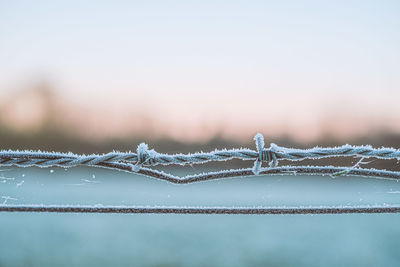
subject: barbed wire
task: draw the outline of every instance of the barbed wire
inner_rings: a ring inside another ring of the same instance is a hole
[[[0,212],[39,212],[62,213],[112,213],[133,214],[137,213],[144,214],[227,214],[258,215],[269,214],[273,215],[282,214],[290,215],[303,214],[343,214],[356,213],[361,214],[370,213],[400,213],[400,206],[396,205],[372,206],[343,206],[295,207],[215,207],[159,207],[137,206],[82,206],[60,205],[0,205]]]
[[[392,148],[373,148],[369,146],[357,146],[345,145],[337,147],[316,147],[309,149],[298,149],[282,147],[272,144],[266,149],[262,134],[257,134],[254,138],[256,145],[256,150],[244,148],[215,150],[210,152],[204,152],[184,154],[164,154],[148,148],[148,144],[140,143],[135,152],[118,152],[114,151],[106,154],[79,155],[71,153],[45,152],[39,151],[22,151],[4,150],[0,151],[0,167],[16,166],[21,167],[30,167],[35,166],[43,168],[56,167],[70,168],[80,166],[88,166],[106,168],[139,174],[178,184],[184,184],[210,180],[234,177],[245,177],[257,175],[303,175],[358,176],[400,180],[400,171],[394,171],[359,167],[363,159],[367,158],[390,159],[400,160],[400,150]],[[60,205],[16,205],[2,204],[0,208],[0,212],[44,212],[73,213],[138,213],[183,214],[333,214],[356,213],[400,213],[400,206],[393,205],[375,206],[362,206],[350,207],[346,206],[330,207],[259,207],[253,208],[241,207],[160,207],[122,206],[82,206]],[[157,165],[173,165],[201,164],[213,161],[225,161],[234,159],[249,160],[255,161],[252,168],[221,170],[189,175],[181,177],[150,168]],[[357,157],[361,159],[353,166],[278,166],[280,160],[297,161],[308,159],[316,160],[330,157]],[[262,163],[269,163],[268,167],[262,168]]]
[[[316,147],[309,149],[298,149],[282,147],[272,144],[266,149],[262,134],[258,134],[254,137],[257,151],[245,148],[216,150],[209,152],[182,154],[167,154],[159,153],[152,149],[148,149],[148,145],[144,143],[139,144],[136,153],[130,152],[112,152],[105,154],[79,155],[71,153],[65,153],[34,151],[22,151],[4,150],[0,151],[0,167],[10,166],[27,167],[35,166],[45,168],[57,166],[67,168],[79,166],[87,166],[107,168],[140,174],[179,184],[238,176],[289,174],[312,174],[338,176],[343,175],[372,177],[394,179],[400,179],[400,172],[374,169],[367,169],[358,167],[359,163],[351,167],[319,166],[277,166],[280,160],[298,161],[308,159],[315,160],[330,157],[350,157],[388,159],[400,159],[400,150],[392,148],[373,148],[369,146],[357,146],[345,145],[337,147]],[[253,168],[224,170],[215,172],[209,172],[181,177],[150,168],[148,166],[165,165],[173,165],[200,164],[213,161],[226,161],[231,159],[254,160]],[[269,167],[261,168],[263,162],[269,163]]]

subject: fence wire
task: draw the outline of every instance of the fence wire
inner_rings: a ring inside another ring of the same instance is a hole
[[[235,177],[244,177],[258,175],[304,175],[357,176],[400,180],[400,172],[387,170],[358,167],[364,158],[374,158],[387,160],[392,159],[400,160],[400,150],[392,148],[374,148],[370,146],[356,146],[346,145],[335,147],[316,147],[309,149],[300,149],[281,147],[272,143],[269,148],[265,148],[264,137],[258,133],[254,138],[256,145],[256,150],[244,148],[215,150],[210,152],[206,152],[183,154],[164,154],[148,148],[148,144],[140,143],[135,152],[112,152],[104,154],[81,155],[70,153],[65,153],[33,151],[0,150],[0,167],[12,166],[23,167],[30,167],[35,166],[43,168],[56,167],[70,168],[80,166],[98,167],[134,173],[159,179],[178,184],[184,184],[216,179]],[[115,207],[100,208],[92,207],[54,206],[20,206],[0,205],[0,211],[61,212],[81,212],[120,213],[174,213],[237,214],[278,214],[365,213],[400,212],[400,207],[373,207],[353,208],[349,207],[331,208],[294,208],[290,209],[280,208],[275,209],[271,208],[181,208],[154,208],[132,207],[127,208]],[[214,161],[226,161],[236,159],[255,161],[252,168],[238,169],[230,169],[213,172],[206,172],[192,175],[178,176],[150,168],[157,165],[176,165],[201,164]],[[361,159],[355,166],[278,166],[280,160],[299,161],[307,159],[316,160],[331,157],[357,157]],[[262,167],[262,163],[268,163],[267,167]]]
[[[303,174],[364,176],[369,177],[400,179],[400,172],[394,171],[361,168],[357,165],[349,167],[323,166],[325,167],[311,166],[278,166],[279,160],[299,161],[307,159],[317,160],[322,158],[335,157],[350,157],[388,159],[395,159],[400,160],[400,150],[392,148],[373,148],[369,146],[357,146],[345,145],[337,147],[316,147],[309,149],[298,149],[282,147],[272,144],[268,148],[264,148],[264,137],[259,133],[255,137],[257,151],[245,148],[237,149],[225,149],[208,152],[181,154],[167,154],[159,153],[152,149],[148,149],[148,145],[143,143],[138,146],[136,153],[130,152],[112,152],[105,154],[79,155],[71,153],[64,153],[33,151],[20,151],[4,150],[0,151],[0,167],[12,166],[23,167],[30,167],[35,166],[44,168],[53,167],[59,167],[68,168],[80,166],[98,167],[112,169],[145,175],[175,183],[187,183],[227,177],[274,174]],[[252,168],[223,170],[216,172],[210,172],[180,177],[150,168],[156,165],[187,165],[200,164],[213,161],[226,161],[232,159],[251,160],[255,162]],[[262,163],[269,163],[268,167],[262,168]]]

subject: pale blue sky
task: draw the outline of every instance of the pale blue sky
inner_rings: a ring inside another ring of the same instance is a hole
[[[397,105],[400,94],[400,1],[394,1],[4,1],[0,0],[0,97],[37,79],[49,79],[66,100],[81,105],[86,102],[92,110],[109,109],[118,114],[137,109],[144,110],[162,124],[173,126],[175,130],[166,130],[170,135],[178,137],[191,131],[197,133],[206,124],[211,134],[221,130],[220,125],[227,129],[226,134],[234,137],[247,136],[258,130],[273,134],[296,131],[303,135],[315,136],[321,131],[321,122],[332,117],[332,121],[357,120],[360,125],[353,126],[361,132],[367,129],[366,123],[385,121],[390,124],[400,120],[400,109]],[[389,127],[400,128],[392,125],[383,125]]]

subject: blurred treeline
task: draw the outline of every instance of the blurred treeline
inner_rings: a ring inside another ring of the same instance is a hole
[[[149,139],[149,137],[142,134],[132,134],[130,138],[117,136],[101,138],[91,138],[90,135],[84,136],[80,134],[76,127],[71,127],[71,121],[67,122],[64,117],[65,111],[62,106],[62,100],[48,84],[40,83],[35,86],[13,93],[0,99],[0,149],[26,150],[25,149],[65,152],[86,153],[105,153],[113,150],[126,151],[135,151],[138,144],[144,141],[149,143],[150,147],[160,152],[176,153],[181,152],[209,151],[218,148],[230,148],[245,147],[254,148],[253,139],[242,142],[235,140],[228,140],[217,135],[207,141],[188,143],[161,137]],[[345,140],[339,139],[334,136],[326,136],[308,143],[300,143],[286,136],[271,139],[265,136],[267,146],[270,141],[282,146],[305,148],[316,146],[328,146],[341,145],[345,143],[356,145],[369,144],[377,148],[382,146],[400,148],[400,134],[381,131],[376,133],[372,134],[366,133],[362,136]],[[367,166],[391,169],[398,169],[397,161],[386,161],[374,160]],[[355,159],[330,159],[319,162],[323,164],[353,164]],[[233,163],[239,166],[249,166],[248,162],[238,162]],[[34,106],[30,102],[34,98]],[[304,161],[300,164],[308,163]]]

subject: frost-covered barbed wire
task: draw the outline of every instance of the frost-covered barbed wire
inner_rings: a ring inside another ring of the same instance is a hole
[[[183,154],[164,154],[148,149],[147,144],[141,143],[138,147],[136,153],[130,152],[112,152],[105,154],[79,155],[71,153],[64,153],[33,151],[20,151],[4,150],[0,151],[0,167],[7,166],[29,167],[33,166],[44,167],[52,167],[57,166],[67,168],[79,166],[90,166],[108,168],[141,174],[165,180],[174,183],[188,183],[213,179],[237,176],[245,176],[263,174],[302,174],[343,175],[351,175],[400,179],[400,172],[371,169],[364,169],[357,166],[350,167],[339,167],[327,166],[323,167],[311,166],[278,166],[279,160],[297,161],[307,159],[315,160],[330,157],[344,157],[353,156],[363,158],[400,159],[400,150],[392,148],[373,148],[369,146],[355,146],[347,145],[326,148],[316,147],[309,149],[300,149],[286,148],[271,144],[269,148],[265,148],[264,137],[258,133],[254,138],[256,145],[256,150],[244,148],[238,149],[225,149],[206,152]],[[238,169],[204,173],[179,177],[149,168],[149,166],[175,164],[179,165],[204,163],[212,161],[226,161],[231,159],[254,160],[254,166],[250,169]],[[263,162],[269,163],[269,168],[260,168]]]

